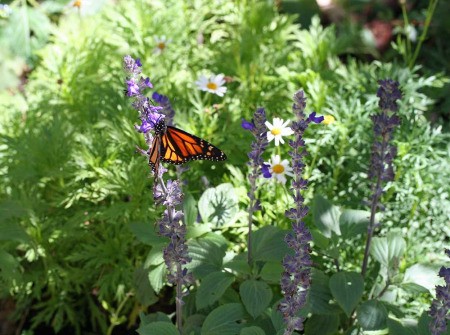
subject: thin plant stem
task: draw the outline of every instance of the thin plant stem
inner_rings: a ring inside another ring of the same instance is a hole
[[[381,173],[379,170],[377,173],[377,178],[376,185],[373,189],[374,194],[372,198],[371,207],[371,212],[370,219],[368,227],[368,231],[363,261],[361,274],[364,279],[366,272],[368,263],[368,259],[375,225],[375,217],[378,205],[379,196],[377,192],[381,185]],[[382,148],[381,152],[385,153],[384,152],[386,147],[386,141],[383,137]]]
[[[249,193],[250,200],[248,212],[249,212],[248,221],[248,263],[251,268],[253,264],[252,251],[252,225],[253,219],[254,207],[257,201],[255,197],[256,183],[256,178],[250,178],[250,195]],[[253,168],[252,175],[255,176],[258,172],[258,168],[259,167],[255,166]]]
[[[438,2],[438,0],[430,0],[430,2],[427,11],[427,15],[425,21],[424,28],[419,40],[418,44],[415,49],[414,54],[408,65],[410,69],[414,66],[415,63],[423,43],[424,42],[433,16]]]

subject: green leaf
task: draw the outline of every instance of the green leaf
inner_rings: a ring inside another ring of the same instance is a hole
[[[198,289],[196,296],[196,305],[198,310],[200,310],[215,303],[224,293],[227,289],[235,280],[234,276],[228,273],[222,272],[214,272],[209,274],[202,279],[201,284]]]
[[[240,335],[266,335],[266,334],[262,328],[256,326],[252,326],[250,327],[243,328],[239,334]]]
[[[387,328],[387,318],[388,314],[386,309],[384,305],[380,302],[375,300],[369,300],[360,305],[357,310],[357,315],[358,321],[361,326],[364,330],[383,330]]]
[[[330,303],[333,299],[329,286],[329,277],[321,271],[316,269],[312,269],[311,284],[308,297],[308,301],[312,314],[337,314],[341,313],[341,309],[335,304]]]
[[[184,323],[183,324],[183,334],[188,334],[186,335],[193,334],[199,334],[203,323],[206,318],[206,316],[201,314],[194,314],[189,316],[188,316]]]
[[[13,240],[26,243],[30,243],[31,239],[24,229],[20,224],[12,222],[0,222],[0,240]]]
[[[244,305],[249,313],[254,319],[257,317],[267,309],[271,301],[273,294],[271,289],[265,282],[254,280],[248,280],[243,282],[240,286],[240,294]]]
[[[2,277],[11,280],[16,280],[18,279],[20,274],[19,269],[19,267],[20,263],[9,253],[1,249],[0,250],[0,277]]]
[[[141,311],[139,314],[140,322],[141,320],[140,326],[142,326],[159,321],[169,323],[171,323],[171,319],[165,313],[159,312],[147,314],[142,313]]]
[[[339,323],[339,315],[335,314],[322,315],[314,314],[306,321],[305,328],[305,335],[313,335],[322,334],[320,335],[336,334],[338,329]]]
[[[440,280],[437,274],[439,271],[439,267],[432,266],[427,264],[415,264],[410,267],[406,269],[405,274],[403,280],[402,286],[405,286],[410,289],[419,289],[418,285],[419,286],[424,288],[430,292],[432,292],[435,290],[435,286],[439,284]],[[411,284],[415,284],[414,288]]]
[[[285,323],[283,316],[279,310],[278,308],[280,301],[278,301],[272,306],[272,310],[270,316],[271,321],[274,328],[277,332],[284,329]]]
[[[146,306],[154,304],[158,301],[158,297],[155,294],[150,283],[148,271],[140,267],[135,270],[134,275],[134,282],[136,290],[136,296],[140,303]]]
[[[330,242],[330,239],[326,237],[319,231],[315,229],[312,229],[311,232],[313,242],[317,247],[321,249],[325,249],[329,246]]]
[[[400,258],[403,254],[406,247],[406,243],[400,233],[397,233],[390,233],[385,237],[373,237],[372,244],[370,252],[373,257],[384,267],[389,268],[398,264]]]
[[[359,273],[351,272],[338,272],[331,276],[329,284],[331,292],[338,303],[342,308],[349,318],[351,314],[355,308],[360,300],[363,294],[364,286],[364,281],[362,277]]]
[[[155,292],[158,294],[164,285],[164,283],[166,279],[167,273],[167,269],[165,263],[162,263],[151,270],[148,275],[149,280]]]
[[[238,303],[231,303],[219,307],[213,310],[206,318],[202,328],[201,335],[234,335],[238,334],[243,327],[242,320],[245,316],[245,312],[243,306]]]
[[[237,255],[235,258],[230,261],[225,263],[223,266],[225,269],[229,269],[235,271],[240,274],[251,275],[252,271],[250,267],[246,258],[244,259],[240,257],[242,254],[241,255]]]
[[[340,212],[339,207],[332,205],[333,204],[323,197],[318,195],[314,197],[312,210],[313,214],[314,223],[322,233],[325,237],[330,238],[333,232],[337,235],[341,235],[339,224],[339,220]]]
[[[3,222],[8,219],[15,217],[21,217],[25,215],[26,211],[24,207],[22,206],[20,202],[11,200],[5,200],[0,203],[0,220]]]
[[[138,240],[143,243],[148,245],[163,244],[161,243],[167,244],[168,238],[163,237],[157,234],[156,228],[152,223],[140,221],[136,221],[129,224],[129,228]]]
[[[263,267],[260,273],[262,279],[267,282],[272,283],[279,283],[281,276],[281,275],[284,270],[284,269],[281,263],[277,262],[266,262]]]
[[[179,332],[175,325],[171,323],[161,321],[157,321],[157,322],[150,323],[143,326],[140,326],[137,330],[137,332],[141,335],[156,335],[154,334],[163,335],[179,335]]]
[[[412,329],[405,326],[401,323],[395,320],[388,318],[387,323],[389,331],[389,335],[417,335],[417,332]]]
[[[189,226],[193,226],[197,219],[198,213],[198,211],[196,205],[197,204],[195,199],[194,198],[190,193],[186,193],[184,198],[183,200],[184,220],[185,224],[189,227]]]
[[[188,242],[189,254],[192,260],[188,265],[188,268],[192,270],[196,279],[201,279],[212,272],[221,271],[223,262],[227,248],[227,241],[221,235],[210,233],[202,237]]]
[[[253,237],[252,254],[254,261],[281,261],[283,258],[290,250],[284,240],[286,232],[279,229],[273,226],[266,226],[259,229],[253,233]]]
[[[344,209],[339,218],[340,230],[342,234],[342,239],[346,239],[355,237],[361,234],[366,233],[370,218],[370,212],[362,210]]]
[[[224,183],[214,188],[210,188],[205,191],[200,198],[198,206],[200,214],[204,222],[210,222],[217,227],[220,227],[234,223],[238,209],[238,200],[236,194],[235,194],[233,185],[229,183]]]

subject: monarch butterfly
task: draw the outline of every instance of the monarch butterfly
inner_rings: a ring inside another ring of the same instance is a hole
[[[160,119],[155,126],[155,135],[149,153],[149,164],[155,176],[158,177],[159,165],[160,161],[178,165],[193,160],[201,160],[222,161],[227,159],[225,153],[205,140],[174,127],[166,125],[164,119]]]

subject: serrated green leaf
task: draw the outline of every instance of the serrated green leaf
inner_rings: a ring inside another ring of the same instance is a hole
[[[242,283],[239,290],[241,298],[245,307],[248,312],[254,319],[267,309],[271,301],[273,294],[271,289],[265,282],[254,280],[247,280]]]
[[[214,304],[224,293],[227,289],[235,280],[234,276],[228,273],[222,272],[214,272],[209,274],[202,279],[201,284],[198,288],[196,296],[196,304],[198,311],[206,307]]]
[[[238,303],[231,303],[219,307],[213,310],[206,318],[202,328],[201,335],[234,335],[238,334],[243,327],[242,320],[245,315],[244,307]]]
[[[167,273],[167,269],[165,263],[162,263],[150,271],[148,275],[149,280],[155,292],[158,294],[164,285],[164,283],[166,279]]]
[[[234,223],[238,209],[238,200],[236,194],[235,194],[233,185],[229,183],[224,183],[214,188],[210,188],[205,191],[200,198],[198,205],[200,214],[204,222],[210,222],[217,227],[220,227]]]
[[[339,207],[335,206],[325,198],[321,196],[315,196],[313,202],[313,208],[312,208],[314,223],[322,233],[325,237],[330,238],[333,232],[337,235],[341,235],[339,224],[339,220],[340,212]]]
[[[343,239],[346,239],[355,237],[358,235],[366,233],[370,218],[370,212],[362,210],[344,209],[339,218],[339,222],[341,234]]]
[[[370,253],[384,268],[389,268],[398,264],[399,260],[403,254],[406,247],[406,243],[402,236],[398,233],[390,233],[385,237],[373,237]]]
[[[355,308],[362,297],[364,289],[364,281],[362,277],[359,273],[351,272],[342,272],[344,271],[333,274],[330,280],[329,284],[331,292],[338,303],[342,308],[349,318],[351,314]]]
[[[309,305],[311,310],[311,313],[316,314],[338,314],[342,312],[338,305],[330,303],[333,299],[333,297],[329,287],[329,277],[321,271],[316,269],[312,269],[311,284],[309,291],[308,298]]]
[[[338,329],[339,323],[339,315],[335,314],[322,315],[314,314],[306,321],[305,328],[305,335],[313,335],[322,334],[320,335],[336,334]]]
[[[157,322],[150,323],[145,325],[138,328],[137,331],[140,335],[156,335],[154,334],[163,335],[179,335],[179,332],[175,325],[171,323],[161,321],[157,321]]]
[[[196,279],[201,279],[212,272],[221,271],[224,257],[226,256],[227,242],[222,236],[212,233],[210,233],[202,237],[188,242],[189,254],[192,260],[188,265],[188,268],[192,270]]]
[[[378,301],[374,300],[370,300],[361,304],[357,309],[357,316],[358,322],[364,330],[370,330],[368,331],[379,330],[383,330],[387,328],[387,320],[388,314],[386,309],[382,303]]]
[[[279,229],[273,226],[266,226],[259,229],[253,233],[253,238],[252,255],[254,261],[281,261],[283,258],[290,250],[284,240],[286,232]]]
[[[260,274],[262,279],[267,282],[272,283],[279,283],[280,279],[281,279],[281,275],[284,270],[284,269],[281,263],[277,262],[266,262],[261,270]]]

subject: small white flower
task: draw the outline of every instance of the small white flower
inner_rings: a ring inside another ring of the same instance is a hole
[[[73,0],[67,5],[70,11],[74,11],[78,12],[81,16],[87,16],[92,15],[98,12],[104,4],[105,0]]]
[[[171,43],[172,39],[167,39],[166,36],[162,35],[164,36],[156,36],[154,37],[155,43],[154,53],[156,54],[160,54],[164,52],[167,46],[167,45]]]
[[[291,166],[289,164],[289,160],[285,159],[281,161],[281,159],[279,155],[275,155],[271,157],[271,159],[267,162],[263,163],[269,165],[269,170],[273,177],[277,179],[281,183],[285,184],[286,180],[286,175],[292,177],[293,175],[293,170]]]
[[[200,77],[195,83],[197,85],[200,90],[210,92],[222,97],[227,90],[227,88],[223,86],[225,83],[224,77],[223,73],[218,75],[211,75],[208,79],[206,76],[202,75]]]
[[[273,124],[272,124],[267,121],[266,120],[265,124],[269,130],[267,133],[267,138],[269,142],[275,139],[275,146],[279,146],[280,141],[283,145],[284,141],[281,136],[288,136],[293,134],[294,133],[290,127],[287,127],[290,121],[289,120],[285,122],[282,119],[278,118],[274,118],[273,120]]]

